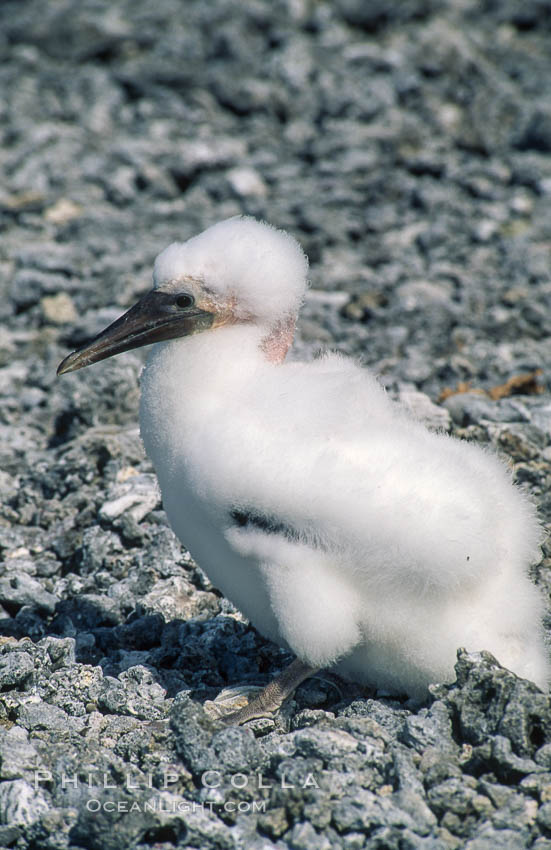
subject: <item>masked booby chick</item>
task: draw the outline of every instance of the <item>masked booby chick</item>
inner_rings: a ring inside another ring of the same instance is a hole
[[[158,475],[165,508],[174,531],[212,581],[266,637],[291,650],[298,659],[247,706],[229,716],[237,724],[275,710],[305,677],[327,666],[353,680],[423,700],[430,682],[453,680],[457,647],[491,651],[504,666],[544,687],[549,675],[542,633],[542,600],[527,576],[528,564],[537,557],[540,532],[534,510],[495,457],[478,447],[429,431],[389,399],[371,373],[346,357],[330,353],[313,362],[284,362],[306,286],[307,260],[297,242],[287,234],[249,218],[236,217],[217,224],[187,242],[170,244],[155,260],[153,290],[90,343],[63,360],[58,373],[72,371],[125,350],[155,342],[142,377],[140,418],[142,439]]]

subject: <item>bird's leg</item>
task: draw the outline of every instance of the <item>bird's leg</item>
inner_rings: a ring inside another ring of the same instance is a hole
[[[296,659],[272,681],[249,703],[242,708],[225,716],[224,721],[230,725],[238,725],[257,718],[268,716],[278,710],[286,699],[292,695],[295,690],[303,681],[317,672],[319,668],[311,667]]]

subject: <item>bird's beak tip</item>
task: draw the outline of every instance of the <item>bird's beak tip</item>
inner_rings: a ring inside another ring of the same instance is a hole
[[[67,373],[79,368],[78,365],[74,366],[71,362],[72,354],[70,354],[59,364],[56,371],[56,375],[60,376]]]

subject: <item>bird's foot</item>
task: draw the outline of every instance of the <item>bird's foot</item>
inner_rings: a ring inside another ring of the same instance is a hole
[[[262,686],[246,685],[225,688],[217,694],[214,700],[207,700],[203,706],[208,715],[214,719],[225,719],[241,710],[251,703],[262,690]]]
[[[254,688],[232,688],[222,692],[219,704],[222,710],[219,714],[227,725],[240,725],[254,719],[270,717],[280,709],[284,701],[292,695],[300,683],[317,672],[317,668],[312,668],[297,659],[277,677],[263,689]],[[229,713],[222,713],[225,706],[229,706],[235,700],[242,700],[246,693],[254,690],[258,693],[246,704]]]

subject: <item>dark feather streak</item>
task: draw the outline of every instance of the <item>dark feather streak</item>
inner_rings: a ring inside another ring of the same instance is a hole
[[[279,535],[291,542],[304,544],[319,549],[327,549],[327,545],[315,532],[308,528],[299,530],[288,523],[275,516],[266,515],[252,509],[235,508],[230,511],[231,520],[240,528],[260,530],[268,534]]]
[[[253,510],[233,509],[230,514],[233,521],[241,528],[254,528],[270,534],[276,534],[285,536],[289,541],[298,542],[302,539],[298,531],[291,526],[274,517],[267,516]]]

